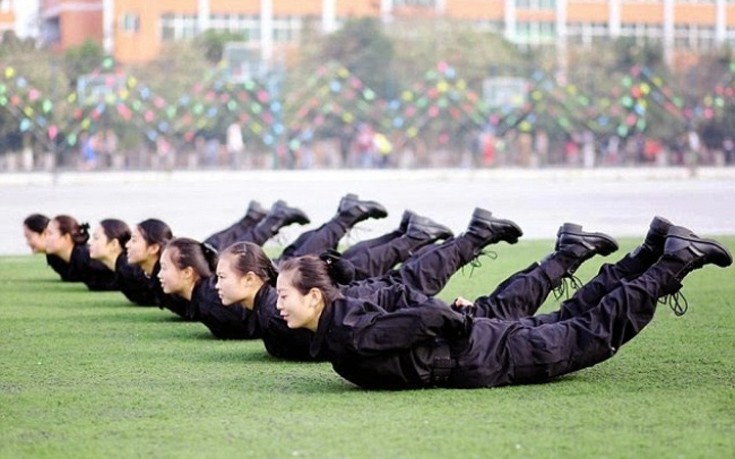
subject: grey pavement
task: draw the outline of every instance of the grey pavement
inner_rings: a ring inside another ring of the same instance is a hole
[[[291,241],[303,230],[316,227],[334,214],[340,197],[349,192],[357,193],[361,198],[380,201],[390,212],[386,219],[362,222],[346,242],[374,237],[395,228],[405,208],[441,221],[458,233],[465,229],[472,211],[477,206],[489,209],[497,216],[514,220],[522,227],[527,239],[553,238],[559,225],[566,221],[581,223],[588,230],[603,231],[618,237],[643,236],[653,215],[661,215],[705,235],[735,235],[735,168],[701,168],[693,178],[687,169],[637,168],[633,169],[457,170],[419,170],[233,171],[113,172],[45,174],[0,174],[0,255],[29,253],[22,236],[22,221],[29,213],[38,212],[51,216],[66,213],[93,225],[103,218],[114,217],[133,224],[149,217],[157,217],[167,222],[177,235],[201,239],[239,219],[252,198],[268,206],[279,198],[301,208],[310,216],[312,223],[304,227],[292,226],[282,231],[281,244]]]

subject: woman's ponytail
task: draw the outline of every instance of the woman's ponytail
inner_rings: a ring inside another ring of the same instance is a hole
[[[326,265],[328,275],[336,285],[346,285],[353,281],[355,276],[355,268],[353,264],[344,258],[337,250],[329,249],[321,254],[319,257]]]

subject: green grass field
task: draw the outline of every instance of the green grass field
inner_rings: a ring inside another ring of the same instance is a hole
[[[291,363],[270,359],[259,342],[223,342],[212,339],[202,324],[182,322],[163,310],[130,306],[120,293],[91,293],[80,284],[62,284],[40,257],[0,257],[0,457],[277,457],[281,458],[506,457],[688,457],[735,458],[735,270],[707,267],[687,277],[684,291],[691,306],[683,318],[661,305],[653,322],[611,360],[547,384],[476,390],[437,389],[397,392],[371,392],[358,389],[338,377],[327,363]],[[546,254],[551,241],[522,241],[515,246],[499,245],[496,259],[483,258],[483,267],[458,273],[441,296],[448,300],[460,294],[469,298],[491,291],[503,278]],[[589,261],[578,273],[582,281],[591,277],[604,258]],[[624,240],[620,253],[633,247],[635,241]],[[735,252],[735,237],[721,239]],[[553,309],[557,303],[552,297],[542,310]]]

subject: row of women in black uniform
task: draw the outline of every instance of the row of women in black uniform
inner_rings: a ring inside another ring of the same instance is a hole
[[[450,306],[433,297],[457,270],[477,257],[486,246],[502,241],[514,244],[523,233],[518,225],[477,207],[465,232],[455,237],[449,229],[425,217],[405,212],[398,230],[375,239],[359,243],[341,255],[333,250],[346,231],[357,222],[388,215],[380,204],[348,195],[342,199],[335,217],[317,229],[304,233],[284,251],[277,263],[280,272],[259,246],[286,224],[308,222],[304,213],[279,202],[267,213],[253,203],[243,220],[209,238],[205,244],[186,238],[171,238],[170,230],[159,220],[146,220],[133,229],[131,239],[124,244],[101,223],[92,238],[91,255],[116,273],[116,284],[134,303],[146,298],[191,320],[201,320],[219,339],[262,339],[268,352],[275,357],[298,360],[328,360],[342,377],[362,387],[392,389],[426,387],[486,387],[542,381],[596,364],[609,358],[651,320],[659,298],[678,292],[686,274],[707,264],[728,267],[733,260],[726,246],[655,216],[641,245],[616,263],[603,265],[598,275],[581,288],[554,313],[534,315],[550,293],[595,254],[607,255],[617,250],[617,242],[607,234],[584,232],[581,226],[568,223],[560,226],[553,253],[503,281],[493,292],[470,301],[459,297]],[[97,238],[113,246],[127,247],[127,260],[120,261],[126,251],[117,252],[114,263],[94,246]],[[47,237],[47,256],[62,256],[53,248],[57,223],[51,222]],[[146,288],[131,288],[136,281]],[[218,255],[212,246],[224,248]]]

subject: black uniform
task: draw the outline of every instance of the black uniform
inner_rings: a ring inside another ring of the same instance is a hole
[[[87,286],[89,290],[96,291],[105,291],[118,290],[115,272],[109,269],[102,263],[98,261],[90,258],[89,246],[85,244],[74,245],[70,258],[68,276],[72,279],[78,279]]]
[[[480,317],[457,313],[438,300],[430,299],[423,305],[390,312],[384,306],[391,307],[397,299],[388,297],[378,298],[383,304],[351,298],[338,299],[324,310],[311,344],[311,355],[326,355],[341,376],[359,386],[370,388],[395,389],[429,387],[489,387],[520,383],[535,383],[597,364],[611,357],[619,347],[638,333],[653,317],[658,298],[680,286],[670,273],[655,267],[641,274],[645,267],[629,256],[614,265],[605,265],[594,280],[584,286],[557,312],[518,320]],[[536,293],[518,287],[511,279],[502,291],[510,288],[520,301],[537,302]]]
[[[127,255],[124,251],[118,257],[116,261],[116,268],[117,284],[120,290],[127,299],[133,303],[142,306],[156,306],[157,304],[155,291],[150,287],[148,278],[139,266],[128,262]]]
[[[160,262],[157,261],[150,276],[145,278],[145,283],[156,299],[156,304],[162,309],[167,309],[182,318],[188,319],[187,314],[189,307],[189,301],[179,296],[166,294],[163,290],[162,286],[158,278],[158,274],[160,271]]]
[[[209,236],[204,242],[221,251],[233,243],[240,241],[251,241],[253,229],[259,220],[246,215],[243,219],[230,226]]]
[[[239,305],[224,306],[215,288],[217,278],[213,276],[197,283],[194,288],[191,301],[188,306],[187,315],[188,319],[202,322],[211,332],[216,337],[222,339],[255,339],[261,336],[255,315],[252,311],[247,310]]]
[[[62,281],[69,282],[77,282],[81,280],[81,279],[71,277],[69,270],[69,264],[61,258],[55,255],[46,254],[47,265],[51,267],[56,273],[60,275]]]

